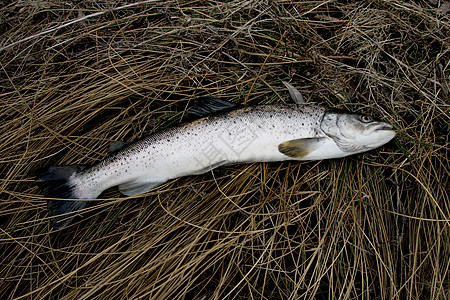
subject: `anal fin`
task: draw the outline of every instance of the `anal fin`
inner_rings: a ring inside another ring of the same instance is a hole
[[[133,181],[126,182],[124,183],[119,185],[119,188],[120,192],[127,196],[132,196],[140,194],[150,190],[164,183],[166,181],[160,182],[150,182],[135,180]]]

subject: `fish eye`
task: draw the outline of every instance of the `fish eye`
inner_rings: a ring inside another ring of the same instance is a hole
[[[365,115],[360,115],[359,117],[360,121],[362,121],[364,123],[369,123],[373,121],[372,117]]]

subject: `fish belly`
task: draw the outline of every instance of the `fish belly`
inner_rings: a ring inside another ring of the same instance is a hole
[[[314,132],[313,125],[303,128],[298,128],[298,124],[304,120],[296,122],[294,118],[287,124],[285,115],[279,116],[272,112],[263,112],[262,116],[255,113],[251,114],[202,120],[158,133],[128,147],[85,172],[79,179],[81,189],[90,190],[90,198],[113,186],[118,185],[120,190],[127,195],[135,195],[151,189],[171,179],[183,176],[201,174],[222,165],[238,163],[281,161],[293,159],[279,152],[278,145],[287,140],[310,136]]]

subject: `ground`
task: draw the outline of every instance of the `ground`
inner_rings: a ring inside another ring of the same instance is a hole
[[[450,247],[449,164],[450,26],[449,1],[143,1],[10,1],[0,8],[0,97],[1,104],[0,147],[0,236],[0,298],[5,299],[232,299],[449,299]],[[67,228],[55,231],[49,226],[45,198],[33,181],[41,168],[52,165],[94,164],[106,156],[110,144],[117,141],[131,142],[156,131],[185,121],[185,110],[200,96],[213,96],[242,105],[289,102],[282,79],[297,87],[309,102],[371,115],[394,125],[398,133],[395,140],[376,150],[334,161],[261,163],[222,167],[209,174],[176,179],[140,196],[125,197],[115,188],[106,191]]]

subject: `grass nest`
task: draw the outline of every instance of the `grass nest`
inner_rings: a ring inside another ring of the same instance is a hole
[[[446,299],[450,298],[449,115],[450,76],[449,1],[186,1],[51,1],[11,1],[0,8],[0,90],[1,98],[0,165],[0,255],[0,299],[299,299]],[[315,162],[256,163],[223,167],[203,175],[179,178],[137,197],[125,197],[115,188],[108,190],[69,227],[55,231],[49,227],[45,198],[33,182],[38,169],[49,165],[94,164],[106,156],[109,145],[115,141],[129,142],[183,121],[185,111],[197,97],[209,95],[241,104],[280,103],[288,100],[281,79],[296,85],[309,101],[356,112],[369,113],[394,125],[398,133],[396,139],[377,150],[343,159]]]

